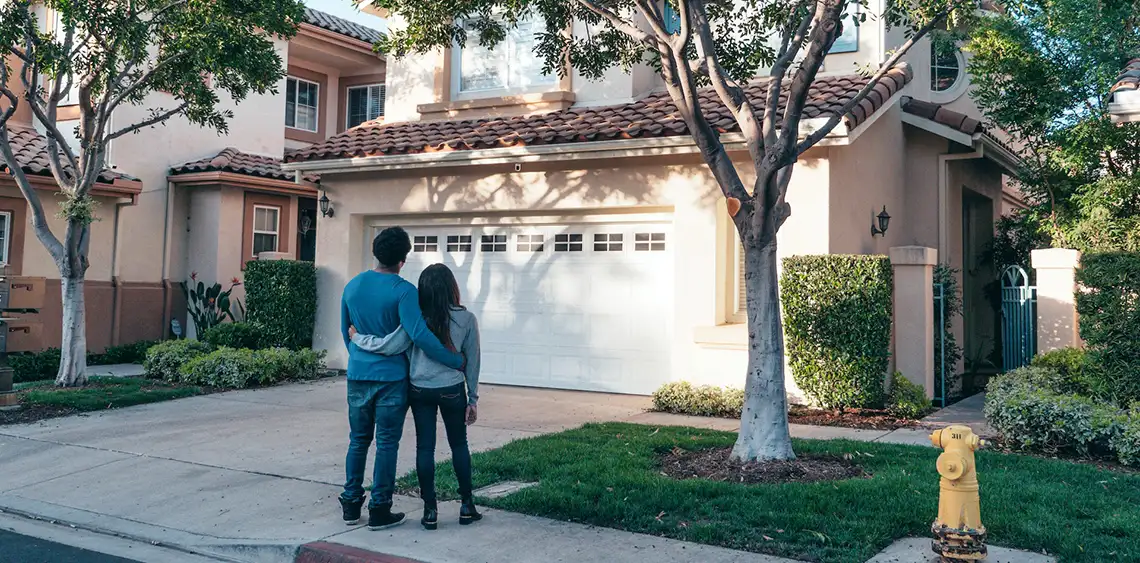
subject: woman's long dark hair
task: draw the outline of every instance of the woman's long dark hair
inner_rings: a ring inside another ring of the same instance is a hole
[[[451,310],[461,308],[460,295],[457,282],[451,270],[445,264],[433,264],[425,269],[421,274],[418,283],[419,303],[427,325],[429,329],[447,348],[455,350],[450,331]]]

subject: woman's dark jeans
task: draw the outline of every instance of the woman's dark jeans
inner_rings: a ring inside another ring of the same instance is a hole
[[[452,462],[457,478],[461,498],[469,498],[472,494],[472,479],[471,458],[467,440],[466,412],[467,398],[464,383],[441,388],[423,388],[412,385],[408,396],[416,430],[417,458],[417,471],[422,499],[427,504],[436,504],[435,474],[436,410],[441,414],[452,455]]]

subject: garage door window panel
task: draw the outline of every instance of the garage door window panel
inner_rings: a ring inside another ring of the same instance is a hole
[[[482,235],[481,238],[480,250],[483,252],[507,252],[507,235]]]
[[[446,248],[448,252],[471,252],[473,249],[472,235],[448,235]]]
[[[557,234],[555,237],[555,252],[579,252],[583,251],[583,234]]]
[[[650,251],[657,252],[666,250],[665,233],[637,233],[635,236],[635,251],[641,252]]]
[[[426,235],[422,236],[413,236],[413,252],[438,252],[438,236],[430,235]]]
[[[594,235],[594,250],[597,252],[619,252],[623,250],[623,241],[624,235],[621,233],[599,233]]]

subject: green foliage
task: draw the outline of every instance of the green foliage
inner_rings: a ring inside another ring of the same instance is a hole
[[[1134,409],[1120,419],[1121,429],[1111,440],[1111,447],[1121,464],[1135,467],[1140,466],[1140,410]]]
[[[744,399],[744,390],[706,385],[697,387],[686,381],[666,383],[653,394],[653,409],[662,412],[699,416],[710,416],[730,418],[737,418],[741,415]]]
[[[1033,276],[1035,271],[1031,267],[1031,250],[1050,247],[1050,240],[1048,234],[1044,232],[1039,218],[1030,210],[1020,210],[1004,216],[997,222],[994,240],[989,243],[982,260],[992,264],[996,272],[1002,272],[1007,266],[1018,266],[1026,269],[1028,275]]]
[[[984,410],[987,421],[1012,447],[1052,454],[1059,453],[1075,453],[1083,455],[1108,452],[1111,444],[1121,430],[1119,412],[1115,407],[1085,396],[1058,392],[1065,384],[1065,378],[1055,370],[1037,367],[1024,367],[997,377],[988,384]]]
[[[201,388],[135,378],[91,377],[85,387],[65,389],[55,388],[52,384],[29,389],[22,394],[22,402],[27,405],[47,405],[71,408],[84,412],[118,408],[195,396],[204,393]]]
[[[232,312],[231,307],[241,308],[240,300],[231,297],[233,290],[241,284],[237,278],[233,279],[229,288],[223,291],[221,283],[215,283],[211,286],[207,286],[202,282],[197,280],[197,272],[191,274],[191,283],[182,282],[180,285],[187,301],[187,309],[198,333],[203,334],[227,320],[234,321],[240,320]]]
[[[208,330],[200,338],[215,348],[227,347],[232,348],[244,348],[256,350],[262,348],[263,336],[259,330],[251,324],[243,322],[221,323]]]
[[[308,349],[293,351],[279,348],[254,351],[247,349],[220,348],[210,353],[193,358],[179,369],[180,381],[184,383],[231,389],[239,389],[276,384],[282,382],[315,379],[324,365],[324,351],[316,352]]]
[[[1050,389],[1060,393],[1089,395],[1091,391],[1089,376],[1090,369],[1086,351],[1080,348],[1061,348],[1034,357],[1031,362],[1032,367],[1043,368],[1056,372],[1060,376],[1059,380],[1050,382]]]
[[[903,374],[896,372],[893,379],[893,384],[888,398],[887,409],[890,414],[896,417],[915,420],[923,417],[932,410],[932,403],[927,397],[923,387],[910,381]]]
[[[783,275],[780,283],[788,356],[796,383],[810,399],[825,408],[878,407],[883,405],[885,382],[889,360],[892,311],[892,271],[888,258],[881,256],[849,255],[791,256],[783,261]]]
[[[957,277],[958,271],[944,264],[939,264],[934,267],[933,278],[935,300],[934,333],[934,368],[936,380],[936,396],[941,393],[941,382],[945,379],[945,386],[948,397],[961,390],[960,375],[956,367],[963,356],[963,350],[958,344],[952,329],[955,317],[962,315],[962,300]],[[939,285],[941,285],[942,302],[941,306],[942,316],[940,324],[938,299]]]
[[[193,340],[173,340],[160,343],[152,347],[147,351],[144,366],[144,372],[147,378],[161,379],[171,382],[180,381],[180,368],[193,359],[208,354],[212,348],[206,343]]]
[[[271,261],[252,261],[248,263],[245,277],[248,308],[248,321],[264,334],[264,345],[297,349],[311,346],[315,322],[317,298],[316,285],[316,269],[311,262],[275,260]]]
[[[1080,317],[1080,333],[1088,347],[1088,363],[1092,373],[1087,377],[1094,395],[1102,399],[1112,401],[1123,407],[1140,402],[1140,297],[1140,253],[1117,252],[1083,256],[1081,266],[1077,273],[1077,282],[1085,289],[1076,293],[1077,311]]]
[[[102,354],[88,354],[87,364],[95,366],[102,365],[131,364],[142,364],[145,360],[148,349],[160,343],[158,341],[143,340],[129,344],[107,347]]]
[[[8,364],[14,370],[14,382],[21,382],[36,381],[55,378],[58,373],[61,360],[61,350],[57,348],[50,348],[41,352],[33,353],[10,354],[8,358]]]

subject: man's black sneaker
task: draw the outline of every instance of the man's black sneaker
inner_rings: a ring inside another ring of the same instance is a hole
[[[368,529],[373,531],[380,530],[396,526],[404,522],[405,518],[405,513],[391,511],[391,504],[377,506],[369,506],[369,512]]]
[[[349,501],[343,498],[339,498],[342,509],[343,519],[346,525],[354,525],[360,522],[363,500]]]
[[[426,530],[436,530],[438,526],[438,512],[437,505],[434,503],[429,504],[425,503],[423,514],[421,519],[421,523]]]
[[[466,498],[468,499],[463,499],[460,510],[460,525],[469,525],[482,519],[483,516],[478,512],[472,498]]]

